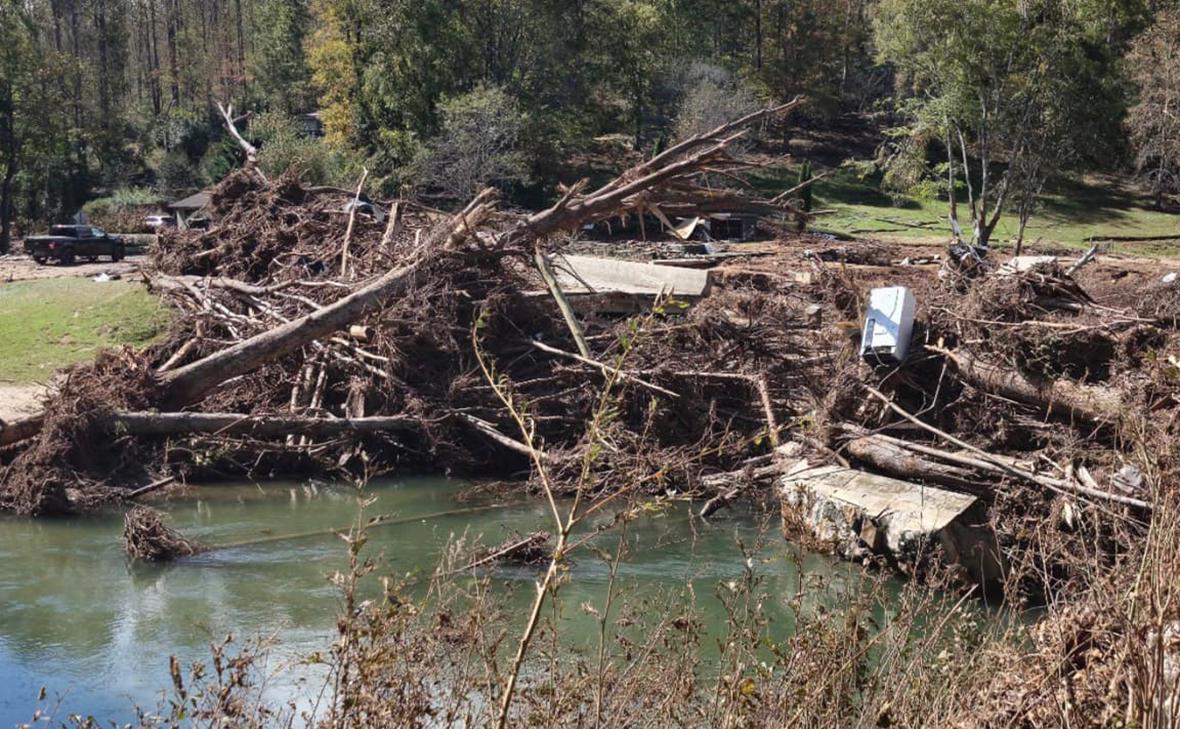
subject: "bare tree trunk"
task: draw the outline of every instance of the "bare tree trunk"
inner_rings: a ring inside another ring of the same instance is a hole
[[[755,20],[755,68],[760,72],[763,65],[763,28],[762,17],[763,13],[762,0],[756,0],[754,4]]]
[[[111,114],[111,71],[109,61],[109,40],[107,5],[107,0],[95,0],[95,26],[99,58],[99,68],[97,72],[100,122],[104,129],[109,129]]]
[[[11,228],[14,208],[13,201],[13,186],[18,164],[18,149],[15,113],[15,105],[10,82],[0,80],[0,106],[5,116],[6,139],[4,139],[5,159],[5,173],[0,185],[0,254],[7,254],[10,249]]]
[[[958,207],[955,187],[956,183],[955,171],[954,152],[953,142],[950,137],[949,122],[947,124],[947,134],[945,142],[946,146],[948,166],[948,191],[949,215],[953,233],[956,240],[960,238],[959,232],[961,228],[958,219]]]
[[[13,199],[13,183],[16,172],[16,165],[15,152],[9,154],[6,163],[4,179],[0,182],[0,255],[9,253],[11,245],[11,230],[14,210]]]
[[[160,68],[158,42],[157,27],[156,0],[148,0],[147,6],[148,10],[148,27],[146,31],[148,43],[149,73],[149,86],[152,103],[153,114],[157,117],[162,113],[162,93],[160,81]]]
[[[168,13],[166,21],[166,36],[168,48],[170,81],[170,92],[173,108],[180,105],[180,93],[179,70],[177,42],[178,44],[179,12],[178,0],[168,0]]]
[[[1041,408],[1048,415],[1063,415],[1082,419],[1094,423],[1116,423],[1126,409],[1117,390],[1081,384],[1063,377],[1052,381],[1033,380],[1015,371],[1000,368],[963,352],[953,352],[935,347],[929,348],[946,356],[965,381],[985,391]]]
[[[246,56],[245,49],[245,37],[242,6],[241,0],[235,0],[235,16],[237,40],[237,71],[236,75],[239,80],[245,78],[245,60]],[[239,87],[243,84],[239,83]]]
[[[74,117],[74,124],[76,128],[82,128],[82,77],[81,73],[82,63],[80,40],[81,32],[77,4],[78,0],[71,0],[70,7],[70,29],[73,58],[78,62],[74,72],[74,80],[72,97]],[[79,149],[79,158],[81,154]]]
[[[105,426],[118,432],[139,436],[162,436],[195,434],[250,435],[257,437],[268,437],[298,434],[322,437],[330,437],[348,434],[383,433],[398,431],[418,432],[420,428],[416,420],[406,417],[333,418],[290,415],[271,415],[255,416],[237,413],[192,413],[122,412],[101,419]]]

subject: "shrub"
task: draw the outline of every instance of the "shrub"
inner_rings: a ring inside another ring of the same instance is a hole
[[[197,169],[185,153],[179,150],[175,150],[165,155],[156,169],[156,188],[159,194],[168,197],[173,197],[190,191],[201,186],[202,180]]]
[[[117,189],[111,195],[91,200],[83,206],[83,212],[91,223],[112,232],[130,232],[139,230],[142,226],[142,216],[159,205],[160,199],[156,192],[148,188],[137,187]]]
[[[346,186],[353,185],[360,173],[359,161],[348,153],[338,150],[321,139],[303,135],[292,116],[279,112],[270,112],[261,115],[251,123],[250,132],[260,149],[258,164],[269,174],[276,176],[294,174],[308,184]]]
[[[445,100],[440,105],[442,129],[417,157],[411,167],[419,186],[457,200],[469,199],[481,188],[488,185],[506,186],[527,183],[529,176],[525,156],[518,146],[526,119],[515,99],[498,87],[480,86],[470,92]]]

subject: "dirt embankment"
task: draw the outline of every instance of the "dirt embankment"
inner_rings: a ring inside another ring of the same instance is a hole
[[[0,422],[8,422],[29,416],[41,411],[49,394],[49,388],[43,384],[7,383],[0,382]]]

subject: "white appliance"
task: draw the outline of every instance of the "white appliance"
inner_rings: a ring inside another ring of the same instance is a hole
[[[916,310],[916,301],[911,291],[905,287],[874,288],[870,295],[868,310],[862,336],[861,355],[869,363],[901,364],[908,355]]]

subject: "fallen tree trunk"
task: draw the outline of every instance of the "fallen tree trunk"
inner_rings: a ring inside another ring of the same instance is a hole
[[[877,471],[890,476],[906,479],[918,479],[938,484],[957,490],[979,495],[987,493],[989,489],[972,477],[972,473],[964,469],[932,461],[875,435],[865,435],[848,441],[844,446],[847,454]]]
[[[256,416],[234,413],[207,413],[185,412],[166,413],[150,412],[124,412],[107,416],[102,419],[103,424],[111,430],[137,436],[162,436],[195,434],[248,435],[263,437],[296,434],[328,437],[341,435],[401,431],[417,432],[419,427],[416,421],[407,417],[330,418],[289,415]]]
[[[1049,381],[1038,381],[1012,370],[1006,370],[965,353],[952,351],[938,347],[928,346],[930,350],[943,355],[952,363],[962,378],[977,388],[1043,409],[1046,415],[1064,415],[1098,423],[1118,422],[1125,408],[1121,398],[1116,390],[1080,384],[1065,378]]]
[[[8,446],[37,435],[43,426],[44,416],[43,412],[35,415],[5,423],[0,424],[0,447]]]

